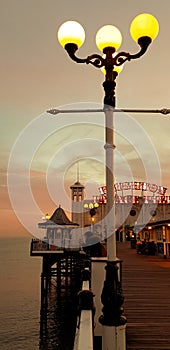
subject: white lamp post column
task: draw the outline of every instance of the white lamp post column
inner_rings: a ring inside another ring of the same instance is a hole
[[[106,165],[105,163],[106,171],[106,186],[107,192],[106,215],[107,237],[107,256],[108,260],[116,260],[116,248],[115,225],[115,216],[114,193],[114,142],[113,119],[113,108],[110,106],[105,106],[104,110],[105,114],[105,138],[106,142],[105,147],[105,159]]]

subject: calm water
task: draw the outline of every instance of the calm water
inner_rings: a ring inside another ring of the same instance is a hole
[[[42,263],[42,257],[30,257],[30,247],[31,239],[27,238],[0,238],[0,350],[40,350],[40,341],[39,337],[40,333],[40,287],[41,283],[40,279]],[[56,289],[52,290],[51,296],[52,302],[51,312],[49,314],[49,326],[46,341],[41,342],[41,349],[46,350],[71,350],[74,342],[74,325],[76,321],[75,306],[77,301],[76,296],[77,292],[71,287],[66,289],[61,288],[56,300]]]
[[[29,257],[30,239],[25,237],[23,238],[0,238],[0,350],[39,350],[39,320],[40,298],[40,284],[41,262],[41,258],[37,257]]]

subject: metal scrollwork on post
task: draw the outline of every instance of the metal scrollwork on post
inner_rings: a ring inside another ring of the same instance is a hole
[[[72,60],[78,63],[82,63],[91,64],[97,68],[101,68],[104,67],[106,72],[105,79],[103,85],[105,93],[104,101],[104,105],[109,105],[115,108],[115,91],[116,83],[115,81],[118,74],[114,69],[115,66],[120,66],[127,61],[141,57],[146,51],[152,39],[146,36],[139,39],[138,43],[140,47],[140,51],[135,54],[131,54],[127,52],[120,52],[115,55],[115,49],[112,47],[106,47],[103,51],[105,58],[98,54],[92,54],[85,58],[80,58],[76,56],[76,51],[78,50],[78,46],[73,43],[69,43],[65,45],[65,49]]]
[[[94,54],[89,56],[88,55],[86,63],[88,64],[92,64],[94,66],[98,68],[101,68],[104,64],[104,60],[101,56],[97,54]]]

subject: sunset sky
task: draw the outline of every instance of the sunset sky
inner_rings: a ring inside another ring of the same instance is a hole
[[[88,65],[79,65],[71,61],[56,39],[56,31],[65,20],[76,20],[82,24],[86,33],[86,41],[78,53],[79,57],[85,57],[93,53],[99,53],[95,43],[95,35],[100,27],[107,24],[112,24],[118,27],[122,34],[123,40],[120,50],[132,53],[138,52],[138,46],[132,39],[129,32],[130,23],[135,16],[141,13],[152,13],[157,19],[160,26],[160,33],[143,57],[135,61],[127,62],[117,81],[116,95],[117,107],[121,109],[128,108],[155,109],[170,108],[170,72],[168,64],[170,53],[169,37],[170,33],[169,15],[170,11],[170,0],[154,1],[115,0],[81,2],[77,0],[70,1],[18,0],[0,0],[1,8],[0,15],[1,57],[0,61],[1,69],[1,122],[0,135],[1,143],[0,186],[1,208],[1,224],[0,235],[21,235],[27,232],[33,233],[43,214],[52,213],[59,204],[69,212],[71,205],[69,197],[69,188],[76,180],[77,162],[79,160],[80,180],[86,187],[86,197],[95,195],[99,186],[105,184],[104,169],[104,114],[64,114],[54,117],[45,112],[51,108],[71,109],[78,108],[102,108],[103,98],[102,84],[104,77],[100,70]],[[170,115],[130,114],[122,113],[115,115],[115,142],[116,146],[115,161],[115,172],[116,182],[126,180],[159,182],[168,189],[166,194],[170,195],[170,167],[169,163],[170,143],[169,133],[170,127]]]

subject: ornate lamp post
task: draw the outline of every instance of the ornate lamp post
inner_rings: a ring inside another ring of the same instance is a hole
[[[84,209],[87,209],[89,212],[91,219],[91,232],[93,232],[94,219],[95,213],[96,215],[96,210],[99,206],[99,204],[97,203],[85,203],[84,205]]]
[[[140,49],[136,54],[132,54],[125,52],[117,52],[121,44],[122,38],[119,29],[111,25],[107,25],[98,30],[96,37],[96,44],[99,50],[105,55],[93,54],[84,58],[77,57],[76,53],[79,47],[84,43],[85,37],[85,33],[83,28],[79,23],[72,21],[65,22],[59,29],[58,34],[58,39],[63,48],[64,47],[71,59],[77,63],[82,63],[91,64],[96,67],[105,70],[105,80],[103,84],[105,93],[104,100],[105,126],[105,132],[106,168],[107,208],[107,217],[106,221],[107,227],[107,256],[106,277],[102,294],[103,314],[100,318],[100,323],[107,327],[108,326],[118,327],[126,323],[126,319],[123,315],[123,297],[121,293],[121,284],[118,277],[118,261],[116,258],[116,244],[114,214],[114,188],[113,165],[114,136],[113,129],[113,112],[116,106],[115,97],[116,78],[124,63],[141,57],[147,51],[148,47],[158,34],[159,26],[156,18],[149,14],[140,14],[131,22],[130,31],[132,37],[138,44]],[[113,347],[112,339],[110,343],[105,347],[110,350],[118,347]]]

